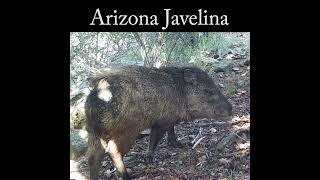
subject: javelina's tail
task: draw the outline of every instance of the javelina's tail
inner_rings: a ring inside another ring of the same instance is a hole
[[[97,92],[98,91],[94,90],[90,92],[85,103],[86,124],[86,131],[87,129],[88,133],[93,134],[99,137],[101,137],[102,133],[102,128],[101,126],[97,108]]]

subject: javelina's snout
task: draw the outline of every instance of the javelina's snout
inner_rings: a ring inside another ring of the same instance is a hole
[[[232,106],[230,102],[222,95],[220,96],[221,100],[220,102],[215,109],[213,110],[214,112],[216,120],[217,119],[227,121],[231,120],[233,114],[232,110]]]

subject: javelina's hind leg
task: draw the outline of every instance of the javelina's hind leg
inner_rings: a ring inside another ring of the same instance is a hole
[[[100,142],[99,138],[89,135],[88,139],[89,149],[89,154],[88,161],[90,173],[90,180],[98,180],[99,169],[100,169],[102,159],[104,158],[105,153]]]
[[[168,133],[167,139],[168,145],[176,148],[180,148],[184,146],[179,142],[177,140],[174,130],[174,125],[171,126],[170,125],[167,131]]]
[[[111,140],[108,143],[107,147],[106,149],[112,161],[114,166],[116,167],[117,171],[117,175],[121,177],[126,180],[130,179],[130,178],[126,170],[126,168],[123,161],[123,157],[121,153],[119,152],[119,148],[115,141]]]
[[[154,151],[159,141],[163,136],[165,132],[165,129],[161,127],[155,126],[153,128],[152,126],[151,132],[149,144],[147,155],[147,163],[151,163],[153,160]]]

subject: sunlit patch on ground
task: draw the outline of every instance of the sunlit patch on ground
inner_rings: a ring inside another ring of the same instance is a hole
[[[88,179],[81,174],[83,173],[80,173],[78,166],[79,163],[73,160],[70,160],[70,179],[81,180],[86,180]]]

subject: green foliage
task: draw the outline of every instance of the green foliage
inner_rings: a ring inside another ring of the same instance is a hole
[[[249,71],[242,76],[241,77],[239,81],[239,86],[242,87],[248,84],[249,82],[250,84],[250,71]]]
[[[220,54],[220,57],[228,51],[230,46],[235,42],[237,33],[213,32],[70,32],[70,81],[72,94],[80,93],[82,87],[88,87],[86,79],[94,72],[111,64],[135,64],[147,66],[161,66],[174,65],[178,66],[183,65],[194,64],[210,71],[219,66],[220,62],[213,58],[213,54]],[[249,51],[250,45],[250,40],[242,41],[242,45]]]
[[[233,84],[229,83],[228,84],[226,88],[227,89],[226,92],[226,96],[229,97],[230,97],[235,94],[236,90],[236,88]]]
[[[177,161],[175,161],[176,166],[180,167],[182,165],[187,161],[188,157],[187,153],[185,152],[181,152],[178,157]]]

